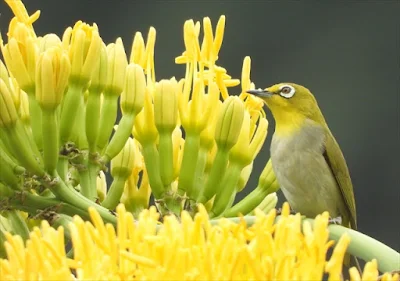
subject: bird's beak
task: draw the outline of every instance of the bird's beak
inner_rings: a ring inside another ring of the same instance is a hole
[[[269,90],[256,89],[258,90],[249,90],[246,92],[256,96],[263,98],[264,97],[268,97],[266,98],[272,97],[273,93],[268,91]]]

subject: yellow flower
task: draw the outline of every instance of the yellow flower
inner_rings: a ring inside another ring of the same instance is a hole
[[[325,267],[337,268],[341,266],[347,245],[345,235],[334,249],[334,257],[326,262],[326,252],[334,243],[328,239],[328,213],[316,217],[313,230],[307,223],[302,224],[300,215],[289,215],[290,211],[289,206],[285,203],[280,220],[276,221],[276,213],[273,209],[268,215],[257,210],[254,224],[248,228],[244,220],[235,223],[226,219],[221,220],[215,224],[210,222],[206,210],[202,206],[193,220],[188,213],[182,213],[181,223],[173,216],[165,217],[163,226],[158,225],[159,215],[154,207],[143,211],[135,222],[133,215],[125,210],[122,204],[117,207],[118,222],[116,229],[110,224],[104,224],[100,216],[93,208],[88,209],[93,223],[87,222],[76,216],[69,228],[72,238],[74,254],[73,259],[66,256],[64,240],[64,230],[62,226],[56,230],[50,227],[46,221],[42,222],[41,228],[35,227],[25,247],[21,237],[7,234],[5,246],[7,253],[7,259],[0,260],[0,280],[35,280],[39,279],[64,280],[84,279],[99,280],[188,280],[322,280]],[[361,279],[352,271],[352,280],[376,280],[378,273],[376,261],[366,265]],[[398,275],[386,274],[385,280],[398,280]],[[329,269],[330,278],[338,276]]]

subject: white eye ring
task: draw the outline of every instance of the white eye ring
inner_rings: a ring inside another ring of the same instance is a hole
[[[294,87],[290,85],[283,85],[278,89],[280,90],[279,94],[283,97],[288,99],[292,97],[294,96],[292,95],[294,95],[296,91]],[[289,87],[290,91],[288,92],[287,90]],[[285,92],[282,91],[284,90]]]

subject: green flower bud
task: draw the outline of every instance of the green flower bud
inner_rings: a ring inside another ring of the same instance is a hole
[[[144,99],[146,87],[146,79],[143,70],[139,65],[131,63],[127,66],[126,71],[125,83],[124,90],[121,95],[121,109],[123,114],[131,113],[136,114],[140,112],[143,108],[144,104]]]
[[[40,56],[37,63],[36,74],[36,98],[42,108],[46,109],[53,110],[60,104],[67,86],[71,68],[67,53],[60,47],[54,47],[47,50],[43,53]]]
[[[132,172],[132,171],[134,164],[134,159],[135,155],[134,151],[135,151],[134,143],[132,138],[129,138],[124,147],[118,155],[111,160],[111,175],[114,177],[118,176],[126,178],[129,177]]]
[[[99,201],[102,202],[103,202],[105,197],[107,193],[107,184],[105,175],[103,171],[100,171],[100,173],[98,177],[96,177],[96,182],[97,196]]]
[[[155,124],[159,132],[163,131],[172,132],[177,124],[178,115],[177,96],[177,89],[178,85],[175,79],[169,80],[161,80],[156,86],[154,97],[154,106],[155,120]]]
[[[121,38],[118,38],[115,43],[112,43],[107,46],[108,64],[107,66],[108,70],[107,80],[106,85],[105,94],[109,94],[119,96],[123,90],[125,80],[125,76],[126,68],[128,64],[126,55],[123,44]]]
[[[244,116],[244,105],[242,101],[238,97],[234,96],[229,96],[224,102],[221,109],[217,123],[215,134],[215,138],[218,148],[221,149],[230,150],[236,143],[238,139],[242,125]]]
[[[102,41],[100,49],[100,58],[98,62],[96,63],[94,68],[89,88],[89,96],[90,94],[91,93],[96,93],[100,94],[104,89],[106,85],[108,69],[107,64],[108,66],[108,59],[106,46]]]

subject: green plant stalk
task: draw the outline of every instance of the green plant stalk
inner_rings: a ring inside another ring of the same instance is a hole
[[[373,238],[366,235],[360,232],[338,225],[332,224],[328,226],[329,232],[329,238],[337,243],[344,233],[347,233],[351,239],[347,252],[352,255],[362,259],[365,261],[369,261],[377,258],[379,271],[384,272],[390,272],[400,269],[399,261],[400,259],[400,253]],[[254,216],[245,216],[241,217],[229,218],[229,220],[235,223],[239,223],[244,219],[248,227],[255,223],[256,217]],[[210,220],[211,225],[215,225],[219,224],[219,219]],[[314,219],[304,218],[308,221],[313,225]],[[280,219],[279,215],[276,220],[276,221]]]
[[[196,168],[194,179],[194,183],[193,188],[188,191],[190,192],[186,195],[191,199],[197,199],[203,186],[207,176],[205,173],[205,171],[207,163],[208,153],[208,149],[202,146],[200,146]]]
[[[29,106],[30,122],[32,130],[33,137],[37,147],[41,151],[43,147],[43,142],[42,125],[41,127],[42,122],[42,118],[41,109],[37,100],[36,101],[34,90],[29,92],[28,94]]]
[[[209,176],[198,200],[199,203],[205,203],[209,200],[216,194],[218,193],[219,184],[220,180],[224,178],[225,173],[228,161],[229,154],[228,150],[223,149],[218,147],[217,153],[215,157],[214,162],[210,171]]]
[[[104,200],[101,205],[106,208],[110,210],[114,210],[117,206],[119,203],[124,190],[125,183],[127,179],[126,177],[116,176],[114,178],[109,190],[108,191],[106,196]]]
[[[81,190],[80,188],[80,193],[87,198],[92,201],[95,201],[97,196],[96,188],[96,184],[95,180],[96,178],[93,179],[90,171],[87,162],[86,162],[85,166],[87,167],[83,168],[85,169],[79,170],[80,184]]]
[[[85,128],[86,130],[86,135],[90,152],[93,153],[96,151],[96,142],[98,134],[99,127],[100,113],[100,102],[101,94],[96,91],[90,91],[89,89],[89,94],[86,106],[85,122],[86,124]]]
[[[81,98],[82,100],[82,106],[77,109],[77,115],[74,126],[72,135],[76,137],[76,146],[81,150],[88,150],[89,147],[88,142],[86,136],[86,131],[85,126],[86,128],[85,119],[85,112],[84,99],[83,94]]]
[[[42,155],[37,146],[35,142],[31,127],[26,125],[27,124],[23,124],[24,130],[25,130],[25,134],[27,137],[27,139],[29,142],[30,147],[33,155],[38,159],[39,159],[39,162],[43,162],[43,160]],[[43,142],[42,140],[42,144],[43,146]]]
[[[107,146],[106,150],[104,154],[105,160],[104,162],[107,163],[112,159],[122,150],[128,139],[131,134],[133,126],[134,126],[135,114],[131,113],[133,114],[124,114],[121,119],[118,125],[118,127]]]
[[[11,189],[9,186],[4,184],[0,182],[0,198],[4,199],[9,197],[13,195],[15,190]],[[0,209],[1,211],[1,207],[0,205]]]
[[[5,137],[10,145],[11,151],[20,164],[29,171],[38,176],[44,176],[44,170],[41,166],[37,160],[33,155],[27,140],[27,136],[25,135],[25,131],[21,123],[19,121],[13,126],[5,129]]]
[[[104,94],[103,97],[104,97],[100,115],[99,127],[99,131],[96,143],[97,149],[101,153],[107,144],[112,132],[117,116],[117,109],[118,111],[117,105],[118,95]]]
[[[155,199],[160,199],[164,196],[165,192],[163,184],[161,180],[160,171],[160,164],[159,155],[155,143],[142,143],[142,152],[144,159],[148,175],[150,185]]]
[[[21,238],[25,241],[30,238],[29,237],[29,231],[28,227],[26,223],[17,210],[13,209],[8,211],[3,214],[3,216],[7,218],[10,222],[13,234],[21,236]]]
[[[60,176],[60,178],[64,181],[68,180],[67,179],[68,170],[69,166],[68,159],[66,156],[60,155],[57,164],[57,172]]]
[[[172,135],[172,131],[159,131],[159,143],[158,147],[159,149],[161,177],[164,187],[164,189],[168,190],[173,180],[173,148]]]
[[[241,170],[244,168],[236,162],[230,162],[229,166],[222,181],[220,184],[221,187],[217,187],[218,191],[214,200],[212,210],[211,208],[210,217],[212,218],[218,216],[224,212],[228,206],[230,202],[232,197],[236,194],[236,187],[238,182],[239,182]]]
[[[50,110],[42,109],[42,122],[43,144],[43,154],[44,168],[48,173],[52,173],[57,167],[58,158],[59,154],[59,134],[58,129],[57,118],[55,110]]]
[[[195,179],[196,168],[198,160],[198,154],[200,147],[200,135],[194,132],[188,131],[185,140],[183,155],[179,177],[178,190],[178,194],[182,196],[186,193],[191,194]]]
[[[112,215],[108,210],[101,206],[95,203],[69,187],[59,178],[58,174],[55,174],[53,178],[48,181],[43,182],[44,185],[51,190],[56,197],[61,201],[69,204],[87,212],[88,207],[94,207],[99,213],[103,218],[105,220],[112,222],[116,220],[115,216]]]
[[[77,111],[79,107],[83,107],[83,86],[75,83],[70,83],[67,94],[64,97],[61,113],[60,130],[60,138],[61,144],[66,143],[70,138],[75,122],[77,115]]]
[[[226,210],[222,215],[225,217],[235,217],[239,215],[239,214],[246,215],[255,209],[264,199],[267,195],[271,193],[276,191],[278,187],[278,183],[276,180],[272,180],[269,187],[259,185],[250,193],[244,198],[232,207]]]
[[[6,250],[4,244],[6,240],[6,238],[2,230],[0,228],[0,258],[4,258],[3,259],[7,257]]]
[[[12,169],[8,164],[4,162],[0,154],[0,181],[4,182],[6,184],[11,188],[15,190],[20,190],[21,188],[21,186],[19,184],[19,180],[17,176],[14,173]]]

